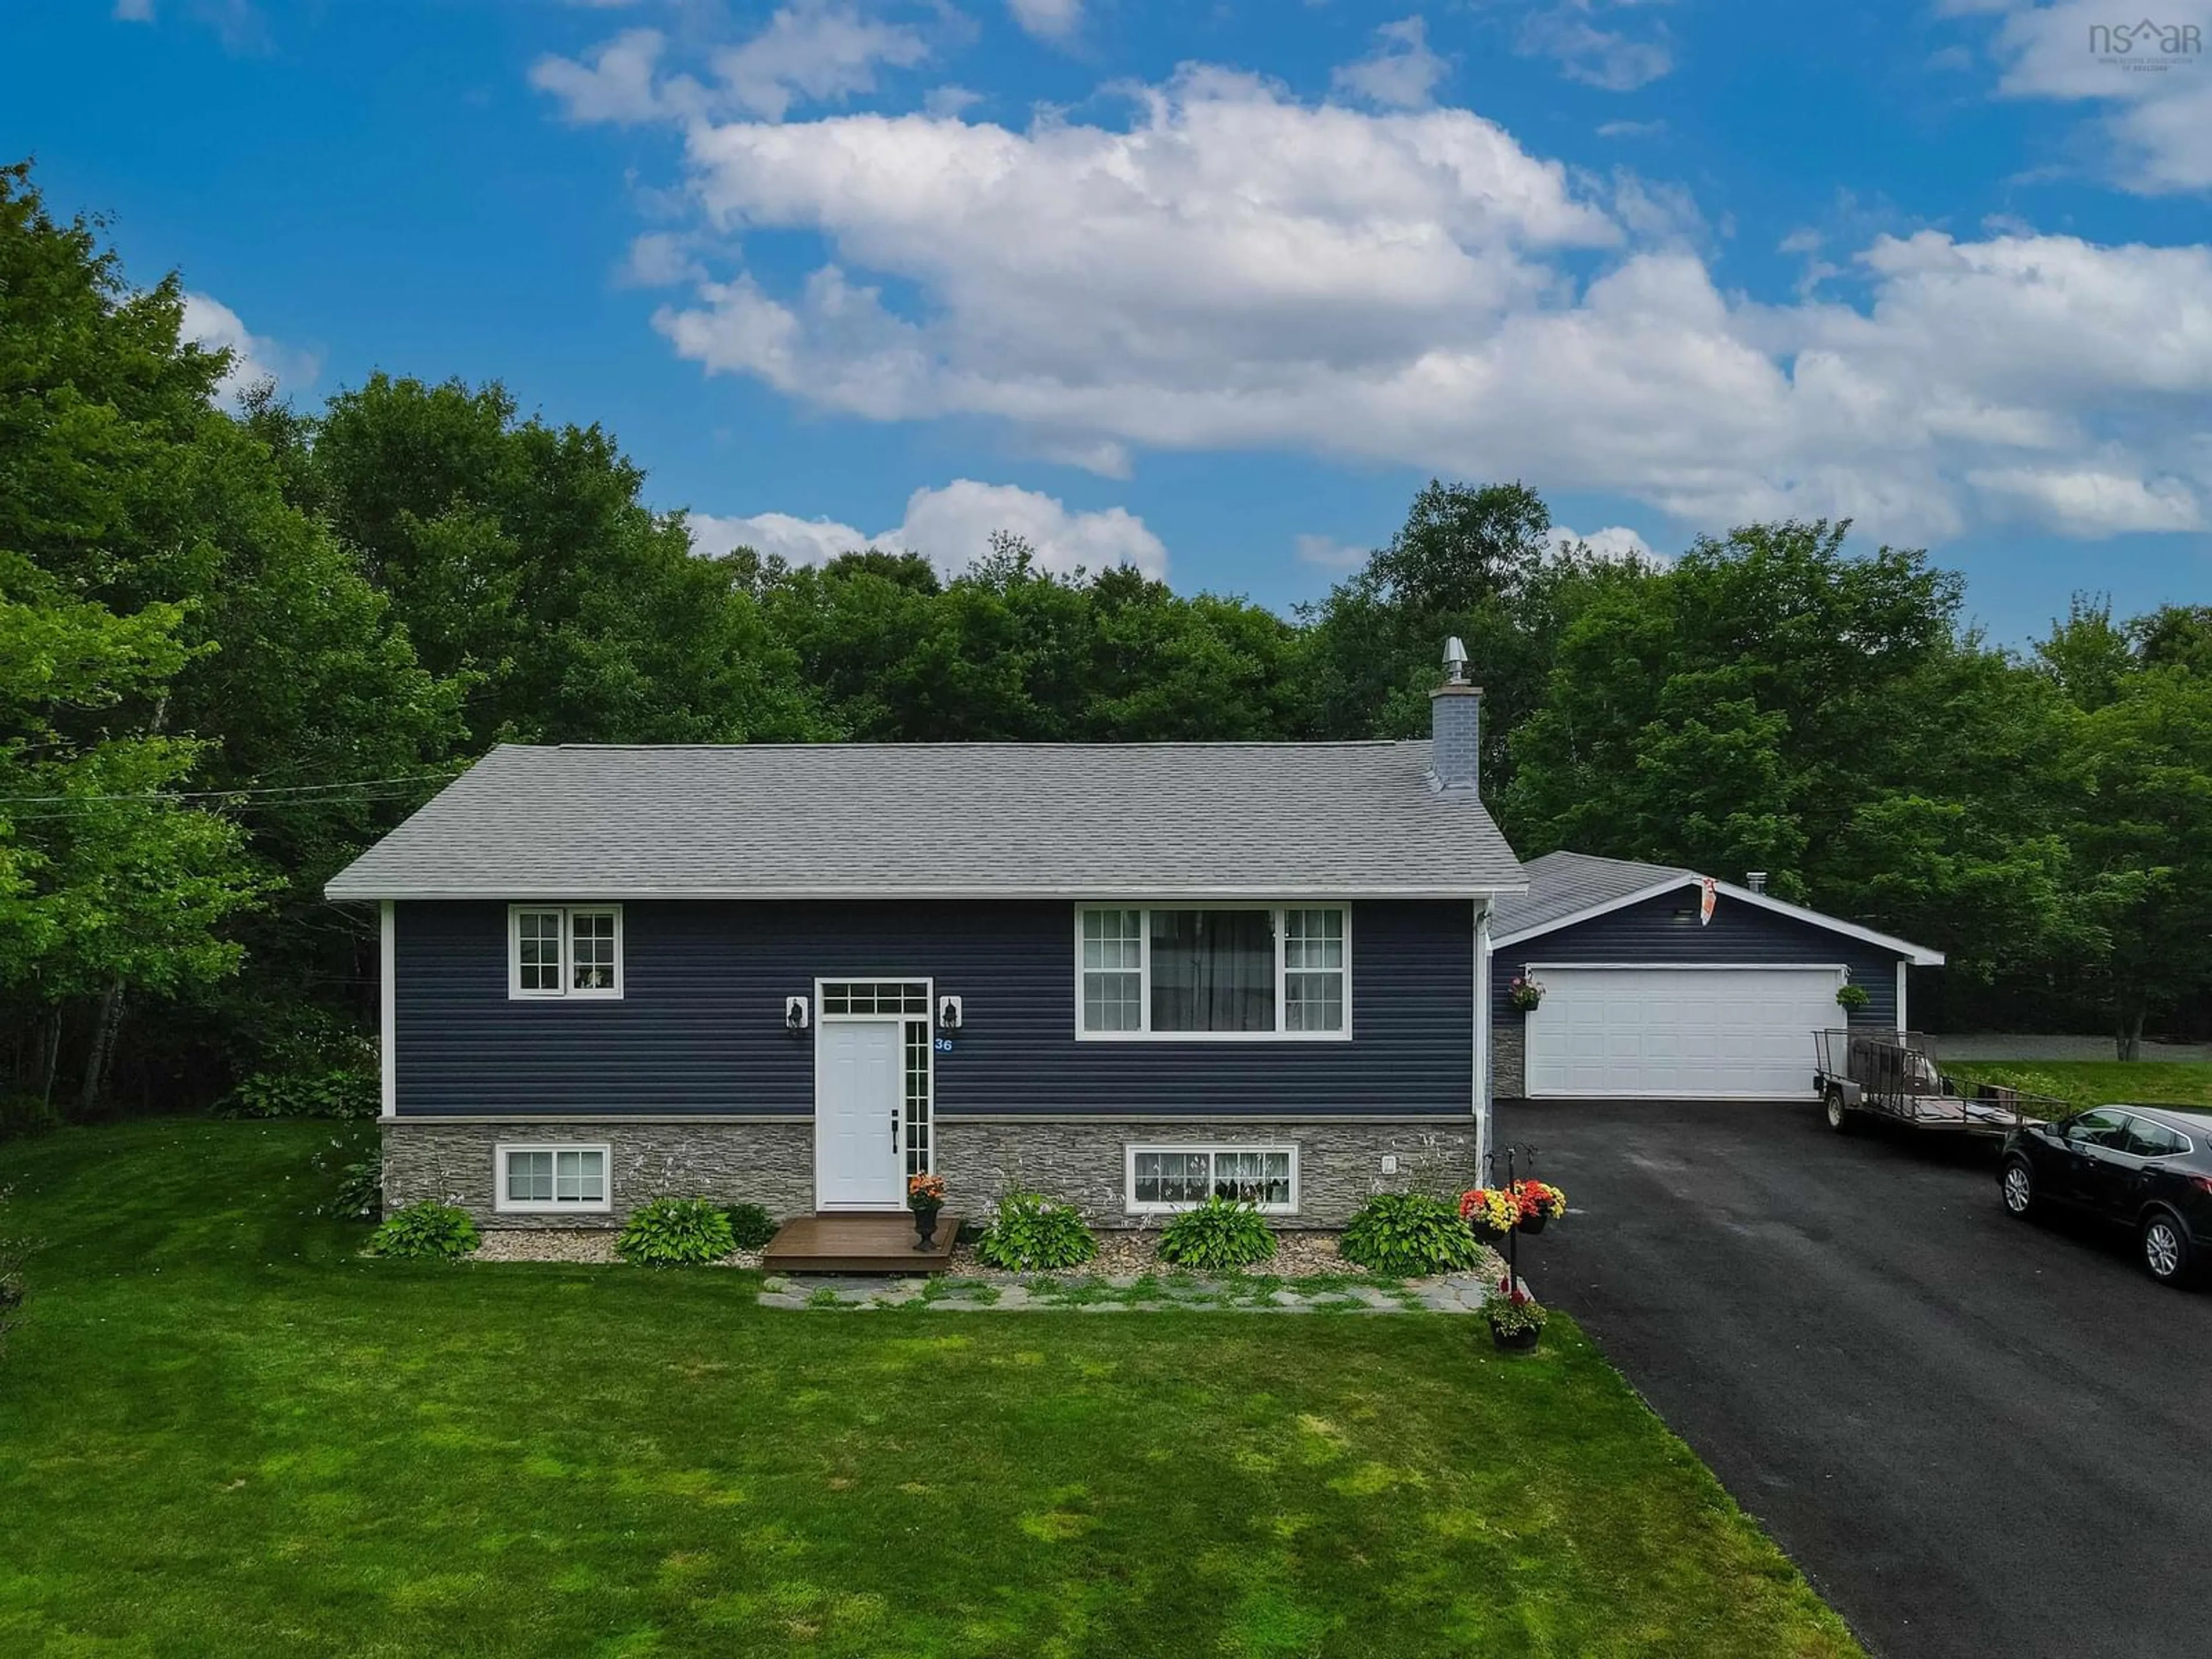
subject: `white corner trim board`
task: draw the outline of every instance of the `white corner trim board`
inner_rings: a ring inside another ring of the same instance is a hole
[[[396,1030],[396,922],[394,902],[387,899],[380,903],[380,1115],[388,1118],[397,1115]]]

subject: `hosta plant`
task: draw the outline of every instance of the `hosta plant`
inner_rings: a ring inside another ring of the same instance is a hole
[[[1441,1198],[1422,1194],[1378,1194],[1370,1199],[1352,1217],[1338,1243],[1339,1253],[1347,1260],[1377,1273],[1394,1277],[1419,1277],[1474,1267],[1480,1259],[1480,1247],[1452,1205]]]
[[[455,1259],[472,1252],[481,1241],[477,1228],[465,1212],[456,1206],[426,1199],[401,1208],[386,1218],[373,1234],[368,1249],[371,1254],[386,1257],[411,1259]]]
[[[632,1212],[617,1240],[617,1253],[630,1263],[655,1267],[702,1265],[716,1261],[737,1249],[729,1218],[722,1209],[708,1199],[662,1197],[649,1201]]]
[[[990,1223],[975,1246],[980,1259],[994,1267],[1013,1271],[1058,1271],[1076,1267],[1096,1257],[1098,1247],[1095,1237],[1074,1206],[1055,1201],[1033,1193],[1012,1192],[1000,1197]]]
[[[1273,1233],[1255,1206],[1217,1195],[1176,1216],[1162,1233],[1157,1249],[1161,1259],[1176,1266],[1200,1270],[1235,1270],[1274,1256],[1277,1247]]]

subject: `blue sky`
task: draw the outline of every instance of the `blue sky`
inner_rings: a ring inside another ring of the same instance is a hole
[[[231,343],[307,402],[379,369],[506,382],[526,410],[607,425],[647,471],[655,503],[692,508],[704,543],[747,539],[803,558],[878,536],[958,566],[1000,526],[1026,532],[1059,564],[1124,559],[1282,608],[1323,592],[1430,476],[1525,478],[1595,544],[1659,552],[1755,517],[1850,515],[1872,543],[1925,545],[1969,577],[1969,608],[2002,640],[2029,637],[2079,588],[2110,592],[2121,611],[2212,599],[2212,0],[2121,15],[2097,0],[1823,8],[1562,0],[1427,5],[1140,3],[1140,0],[790,0],[778,5],[538,0],[125,0],[17,9],[0,76],[0,155],[33,154],[57,205],[106,212],[134,275],[182,270],[196,332]]]

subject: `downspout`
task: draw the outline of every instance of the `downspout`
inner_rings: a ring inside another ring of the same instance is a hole
[[[1487,1160],[1493,1146],[1492,1055],[1491,931],[1494,900],[1487,894],[1475,902],[1473,987],[1474,1018],[1472,1103],[1475,1130],[1477,1183],[1486,1181]]]

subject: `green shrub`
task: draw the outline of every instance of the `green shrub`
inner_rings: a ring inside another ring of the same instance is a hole
[[[616,1249],[623,1260],[635,1264],[655,1267],[702,1265],[720,1260],[737,1249],[729,1217],[713,1201],[702,1198],[682,1199],[664,1197],[653,1200],[633,1212],[618,1236]]]
[[[427,1199],[401,1208],[385,1219],[370,1239],[369,1253],[380,1256],[410,1259],[454,1259],[469,1254],[481,1243],[478,1230],[465,1212],[455,1206]]]
[[[234,1087],[218,1109],[224,1116],[259,1119],[310,1117],[364,1119],[377,1116],[380,1109],[380,1080],[375,1070],[356,1065],[339,1065],[309,1072],[261,1072],[250,1075]]]
[[[1255,1207],[1217,1195],[1177,1215],[1163,1231],[1158,1249],[1160,1259],[1179,1266],[1204,1270],[1234,1270],[1274,1256],[1277,1249],[1275,1237]]]
[[[324,1212],[333,1217],[349,1219],[375,1219],[382,1208],[381,1158],[373,1156],[344,1164],[338,1171],[337,1185]]]
[[[1338,1243],[1340,1255],[1374,1272],[1394,1277],[1417,1277],[1474,1267],[1480,1259],[1480,1248],[1453,1203],[1424,1194],[1378,1194],[1370,1199],[1352,1218]]]
[[[994,1267],[1014,1271],[1054,1271],[1075,1267],[1097,1256],[1097,1241],[1074,1206],[1058,1202],[1033,1193],[1011,1192],[1000,1198],[993,1219],[975,1245],[979,1258]]]
[[[764,1248],[779,1229],[780,1224],[763,1206],[749,1202],[741,1202],[726,1207],[724,1212],[729,1224],[735,1249],[756,1252]]]

